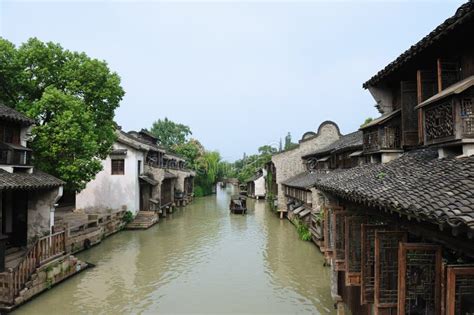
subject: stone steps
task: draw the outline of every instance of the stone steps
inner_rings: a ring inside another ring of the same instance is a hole
[[[157,213],[153,211],[139,211],[134,220],[126,226],[126,229],[147,229],[149,228],[158,222],[159,218]]]

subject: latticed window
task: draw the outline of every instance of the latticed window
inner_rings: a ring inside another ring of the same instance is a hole
[[[474,308],[474,266],[450,266],[447,270],[447,284],[446,315],[459,315],[470,314]]]
[[[460,115],[462,120],[463,134],[466,135],[474,135],[474,110],[473,99],[471,98],[466,98],[461,100],[461,108]]]
[[[399,306],[398,314],[402,315],[409,314],[431,314],[435,315],[440,314],[440,291],[441,287],[440,283],[441,265],[441,247],[436,245],[401,243],[399,255],[399,283],[400,285],[398,294]]]
[[[334,215],[335,211],[341,211],[340,207],[329,206],[331,207],[326,207],[324,210],[324,230],[325,250],[327,255],[331,257],[333,257],[333,253],[335,248],[335,243],[334,226],[335,228]]]
[[[123,159],[112,159],[111,162],[111,174],[114,175],[124,175],[125,173],[125,160]]]
[[[339,211],[334,211],[333,216],[333,226],[334,248],[334,253],[333,257],[335,258],[335,269],[339,271],[345,271],[345,263],[344,265],[345,259],[345,217],[348,215],[346,211],[338,210]]]
[[[378,131],[379,130],[375,130],[368,132],[364,132],[363,136],[364,140],[364,150],[369,151],[373,150],[377,150],[379,148]]]
[[[396,127],[384,127],[383,132],[384,135],[382,141],[382,145],[381,145],[383,149],[396,149],[400,148],[400,128]]]
[[[454,135],[454,124],[453,107],[451,101],[430,108],[425,111],[425,124],[426,136],[427,140],[430,140],[442,138]]]
[[[379,309],[390,309],[388,310],[396,311],[398,300],[398,257],[399,243],[407,241],[407,233],[398,231],[376,231],[375,234],[375,307]]]
[[[375,235],[376,231],[382,231],[386,229],[386,225],[379,225],[363,224],[361,227],[361,300],[362,304],[369,304],[374,303],[374,299],[375,269]]]
[[[361,225],[366,222],[367,218],[366,216],[355,216],[351,217],[346,217],[345,226],[346,230],[345,237],[346,237],[345,244],[345,250],[346,274],[346,285],[360,285],[361,269]]]

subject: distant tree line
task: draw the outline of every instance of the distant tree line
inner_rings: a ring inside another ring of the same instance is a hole
[[[222,160],[221,156],[219,152],[206,150],[199,140],[190,137],[192,134],[190,127],[170,120],[167,118],[159,119],[151,125],[150,132],[158,138],[158,144],[170,151],[178,154],[186,159],[188,167],[196,172],[195,185],[195,196],[203,196],[211,194],[216,183],[220,180],[227,177],[230,169],[230,164]]]

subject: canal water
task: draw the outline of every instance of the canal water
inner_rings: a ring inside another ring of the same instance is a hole
[[[289,221],[280,219],[268,209],[265,202],[249,200],[248,205],[249,210],[246,216],[230,214],[228,208],[232,188],[227,188],[212,196],[197,199],[190,205],[177,211],[148,230],[120,232],[105,240],[100,245],[77,255],[80,259],[93,263],[96,267],[89,269],[54,288],[18,309],[14,314],[121,314],[218,313],[259,314],[263,313],[282,314],[335,314],[333,303],[330,296],[329,269],[323,266],[323,257],[312,243],[299,240],[295,229]]]

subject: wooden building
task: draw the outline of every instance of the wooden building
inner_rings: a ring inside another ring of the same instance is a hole
[[[274,167],[275,180],[277,185],[277,204],[276,211],[280,214],[280,218],[284,218],[288,210],[286,202],[286,198],[283,186],[284,182],[306,171],[306,166],[302,160],[302,156],[329,145],[341,137],[338,125],[331,121],[326,121],[321,123],[316,132],[309,131],[304,134],[296,147],[273,155],[271,161]]]
[[[66,249],[66,235],[64,231],[54,232],[55,223],[54,219],[55,205],[62,196],[64,182],[50,175],[37,170],[32,165],[33,152],[28,146],[28,141],[34,121],[13,109],[0,104],[0,312],[8,311],[66,278],[76,273],[87,265],[68,253]],[[67,269],[53,277],[47,276],[44,270],[48,268],[61,268]]]
[[[362,163],[356,166],[325,171],[330,165],[319,164],[327,161],[319,159],[314,163],[319,172],[312,187],[319,196],[323,231],[318,243],[331,267],[333,296],[338,303],[344,304],[355,314],[471,314],[474,309],[474,202],[474,153],[472,143],[474,50],[474,2],[470,1],[459,8],[454,16],[448,19],[364,84],[376,101],[381,117],[362,127],[363,138]]]
[[[283,187],[285,194],[285,200],[287,207],[287,216],[291,221],[298,220],[308,226],[312,234],[312,240],[319,245],[323,238],[322,218],[321,205],[323,202],[324,196],[313,187],[320,177],[325,175],[329,172],[363,164],[365,160],[362,154],[362,131],[357,131],[343,136],[326,146],[302,156],[302,163],[307,167],[305,171],[283,182]]]

